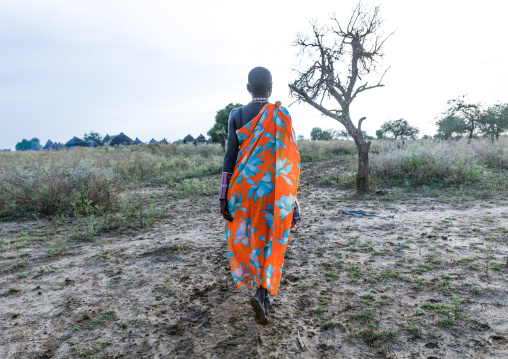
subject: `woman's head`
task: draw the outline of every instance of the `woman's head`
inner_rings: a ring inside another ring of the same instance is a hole
[[[251,93],[253,97],[269,97],[271,93],[272,89],[272,78],[271,74],[269,70],[263,67],[255,67],[250,71],[248,75],[248,79],[247,90]]]

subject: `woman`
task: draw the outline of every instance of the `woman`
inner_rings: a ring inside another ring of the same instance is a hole
[[[224,161],[220,196],[221,212],[226,221],[225,235],[228,242],[228,252],[233,278],[238,288],[245,286],[258,289],[250,302],[256,314],[256,323],[264,325],[268,324],[267,314],[270,307],[269,293],[273,295],[277,293],[280,282],[285,251],[289,237],[290,229],[300,220],[296,200],[300,167],[300,160],[289,113],[279,102],[273,104],[267,103],[272,89],[272,80],[270,72],[262,67],[257,67],[249,72],[247,89],[252,96],[252,102],[231,112],[228,125],[228,147]]]

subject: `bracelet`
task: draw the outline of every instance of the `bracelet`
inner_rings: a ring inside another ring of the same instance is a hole
[[[300,214],[298,201],[295,198],[295,201],[293,211],[293,215],[292,224],[293,226],[297,224],[297,223],[301,221],[301,219]]]
[[[221,184],[220,189],[219,195],[219,199],[227,199],[227,190],[229,185],[229,181],[231,177],[232,173],[226,172],[222,172]]]

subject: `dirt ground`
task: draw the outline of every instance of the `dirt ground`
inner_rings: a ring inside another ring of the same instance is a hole
[[[77,241],[69,238],[65,227],[57,228],[46,220],[19,222],[0,222],[0,325],[0,358],[363,358],[417,359],[456,358],[508,358],[508,270],[506,266],[508,243],[508,203],[506,197],[489,196],[485,198],[408,194],[394,188],[357,199],[351,191],[321,184],[320,178],[334,172],[340,161],[303,164],[299,196],[303,220],[291,234],[285,260],[282,283],[269,316],[270,324],[265,327],[257,325],[248,300],[254,291],[235,288],[229,269],[225,239],[216,196],[201,196],[180,200],[163,220],[148,230],[135,231],[127,235],[104,233],[93,241]],[[381,218],[357,218],[342,213],[349,209],[362,209]]]

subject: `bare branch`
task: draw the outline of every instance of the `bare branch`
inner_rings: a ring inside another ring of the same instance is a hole
[[[392,66],[388,66],[383,73],[378,82],[378,84],[382,84],[381,83],[386,73],[391,67]]]
[[[326,109],[326,108],[312,100],[308,94],[304,91],[291,84],[289,86],[291,90],[295,92],[301,96],[300,100],[305,102],[309,104],[327,116],[328,116],[342,123],[342,117],[337,114],[335,114],[331,111]]]
[[[341,107],[345,106],[345,101],[344,96],[340,94],[335,90],[334,86],[327,82],[328,90],[331,95],[338,101],[341,106]]]
[[[367,90],[379,87],[384,87],[385,85],[381,83],[383,78],[386,73],[390,68],[390,66],[387,68],[386,68],[383,74],[376,85],[370,86],[368,86],[368,82],[367,82],[361,86],[358,87],[355,91],[351,97],[351,102],[357,95],[357,94]]]
[[[361,133],[361,125],[362,123],[366,118],[367,117],[363,117],[359,119],[357,129],[358,127],[358,132]]]

